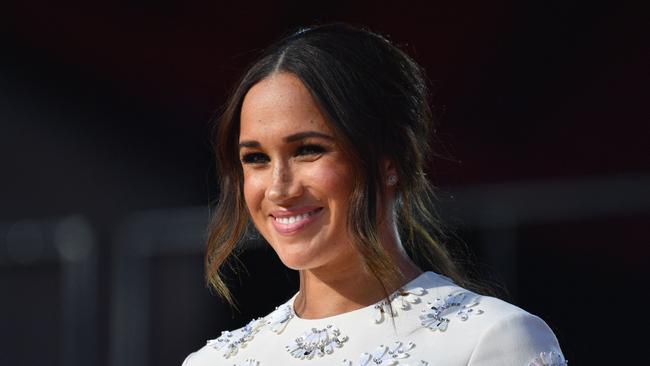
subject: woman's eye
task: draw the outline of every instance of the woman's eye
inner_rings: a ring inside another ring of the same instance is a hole
[[[241,160],[243,164],[262,164],[266,163],[270,160],[266,154],[260,153],[249,153],[242,156]]]
[[[321,154],[326,151],[322,146],[316,145],[301,145],[297,150],[296,154],[297,156],[308,155],[316,155]]]

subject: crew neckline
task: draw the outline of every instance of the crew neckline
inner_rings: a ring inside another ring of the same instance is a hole
[[[375,311],[375,306],[386,300],[384,297],[376,302],[361,308],[321,318],[309,319],[302,318],[295,313],[294,302],[299,292],[296,292],[287,302],[295,322],[310,323],[316,323],[328,321],[339,321],[367,313],[371,313]],[[418,287],[421,287],[428,292],[433,288],[444,285],[453,285],[453,281],[449,278],[431,271],[424,271],[416,277],[400,287],[388,296],[391,297],[400,290],[405,291]]]

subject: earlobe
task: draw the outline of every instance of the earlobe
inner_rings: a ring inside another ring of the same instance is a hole
[[[382,158],[382,174],[385,178],[386,186],[395,186],[399,180],[395,166],[391,159],[387,158]]]
[[[388,176],[386,184],[389,186],[394,186],[396,185],[398,180],[397,175],[394,175],[392,174]]]

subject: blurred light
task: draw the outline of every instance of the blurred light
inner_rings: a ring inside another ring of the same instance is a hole
[[[89,223],[86,219],[80,216],[71,216],[60,221],[56,226],[54,232],[54,242],[59,254],[64,261],[73,262],[80,262],[87,258],[91,252],[95,244],[95,239]]]

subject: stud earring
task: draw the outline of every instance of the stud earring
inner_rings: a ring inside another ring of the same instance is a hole
[[[387,179],[387,185],[389,186],[393,186],[397,184],[398,179],[396,175],[389,175]]]

